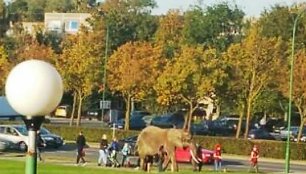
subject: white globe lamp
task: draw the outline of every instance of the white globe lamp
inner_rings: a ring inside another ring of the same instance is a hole
[[[28,117],[43,116],[52,112],[61,100],[63,93],[63,88],[62,81],[61,77],[55,68],[50,64],[43,61],[37,60],[30,60],[21,63],[16,66],[12,70],[9,74],[6,83],[5,90],[7,99],[10,105],[20,114]]]

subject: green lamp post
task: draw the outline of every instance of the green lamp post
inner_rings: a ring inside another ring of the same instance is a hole
[[[292,33],[292,38],[291,53],[290,68],[290,72],[289,91],[289,96],[288,111],[287,130],[288,131],[286,145],[286,151],[285,168],[285,173],[288,174],[290,171],[290,134],[291,124],[292,106],[293,80],[294,64],[294,60],[295,42],[295,37],[298,20],[302,15],[304,12],[304,10],[302,10],[297,16],[294,21],[294,23]]]

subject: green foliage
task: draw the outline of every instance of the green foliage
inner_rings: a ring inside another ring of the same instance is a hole
[[[187,11],[184,16],[185,20],[184,29],[184,37],[185,41],[189,44],[199,44],[203,45],[207,47],[212,47],[222,51],[226,50],[229,45],[236,42],[240,41],[242,35],[244,12],[236,6],[232,7],[227,3],[221,3],[204,9],[196,5],[193,9]]]
[[[106,0],[102,5],[102,11],[104,23],[105,29],[109,27],[109,33],[111,46],[112,50],[113,50],[122,45],[130,41],[147,41],[151,39],[156,29],[157,23],[154,16],[150,15],[151,9],[156,6],[155,0],[130,0],[124,1],[110,0]],[[97,20],[101,20],[98,17]]]

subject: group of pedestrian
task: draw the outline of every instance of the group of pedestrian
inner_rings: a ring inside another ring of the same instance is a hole
[[[203,148],[199,145],[194,145],[193,143],[190,147],[190,153],[192,158],[193,166],[193,171],[201,171],[203,162],[202,161],[202,154],[201,149]],[[220,144],[216,144],[214,148],[213,156],[214,162],[214,170],[217,171],[221,171],[222,163],[221,149],[221,145]],[[257,145],[254,145],[251,152],[250,159],[250,165],[249,172],[251,172],[253,168],[257,174],[259,170],[258,168],[258,164],[259,152]]]
[[[98,166],[108,166],[109,161],[112,167],[124,166],[127,158],[130,153],[130,147],[128,143],[124,143],[124,144],[121,150],[122,158],[121,164],[117,160],[117,155],[120,150],[118,142],[116,138],[114,137],[112,142],[109,145],[106,134],[103,134],[100,143],[98,163]],[[164,163],[168,157],[164,146],[163,145],[159,148],[159,152],[156,156],[148,155],[145,157],[144,162],[143,170],[150,172],[151,168],[154,161],[155,156],[158,160],[158,171],[160,172],[164,171]],[[201,171],[203,163],[202,158],[202,148],[200,145],[192,143],[189,148],[190,148],[190,154],[192,158],[193,171]],[[86,165],[85,154],[84,148],[86,144],[86,139],[81,130],[76,140],[77,148],[77,154],[76,165],[82,164],[82,165]],[[214,164],[214,171],[221,171],[222,163],[222,156],[221,154],[222,150],[220,144],[216,144],[214,148],[213,156]],[[250,157],[250,164],[249,173],[253,169],[255,169],[255,172],[258,173],[258,165],[259,151],[257,145],[254,145],[251,152]],[[40,155],[38,149],[38,155],[39,159],[42,159]]]
[[[99,156],[98,161],[98,166],[103,166],[105,167],[109,165],[113,167],[115,167],[124,166],[128,155],[130,154],[130,146],[128,143],[124,143],[122,149],[119,149],[119,144],[115,136],[110,144],[109,145],[106,134],[103,134],[102,138],[100,142]],[[122,155],[122,159],[120,163],[117,159],[117,154],[120,153],[120,151]]]

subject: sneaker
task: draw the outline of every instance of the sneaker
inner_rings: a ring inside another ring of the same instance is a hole
[[[87,162],[86,162],[82,164],[82,166],[86,166],[87,164]]]
[[[100,162],[99,164],[98,162],[98,166],[101,166]]]

